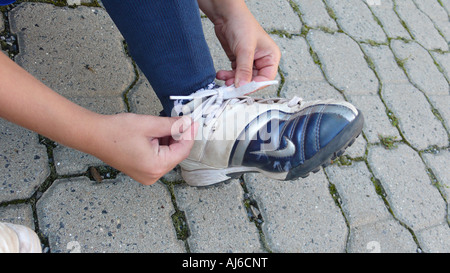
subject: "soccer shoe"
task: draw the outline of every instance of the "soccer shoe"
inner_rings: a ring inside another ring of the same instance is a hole
[[[350,103],[343,101],[320,101],[304,102],[299,98],[295,97],[289,100],[284,98],[262,99],[244,96],[266,86],[277,82],[271,81],[258,83],[254,82],[238,88],[231,86],[197,91],[190,96],[176,96],[170,97],[176,100],[174,110],[175,114],[190,115],[193,120],[199,122],[200,126],[192,149],[188,158],[180,163],[182,177],[190,186],[205,186],[221,182],[248,172],[258,172],[270,178],[280,180],[289,180],[308,176],[310,172],[318,172],[321,166],[326,166],[335,158],[341,155],[348,146],[352,144],[362,130],[364,121],[362,114]],[[186,103],[180,103],[182,99]]]

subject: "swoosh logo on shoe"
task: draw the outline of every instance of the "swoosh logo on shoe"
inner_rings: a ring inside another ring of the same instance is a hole
[[[287,143],[286,147],[280,150],[264,151],[255,151],[250,153],[255,154],[263,154],[272,157],[280,158],[283,157],[289,157],[295,154],[296,148],[293,142],[285,136],[284,137]]]

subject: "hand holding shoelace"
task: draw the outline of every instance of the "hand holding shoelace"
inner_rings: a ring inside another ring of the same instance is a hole
[[[50,89],[15,63],[5,55],[0,53],[0,80],[1,84],[0,93],[0,117],[36,132],[65,146],[70,147],[95,156],[107,164],[121,171],[137,181],[145,185],[153,184],[162,176],[171,170],[180,162],[187,157],[194,143],[194,138],[198,125],[187,117],[161,117],[123,113],[112,115],[99,114],[88,110],[74,103]]]
[[[281,54],[279,48],[259,24],[246,6],[244,1],[228,0],[198,0],[200,7],[215,25],[215,31],[217,36],[231,63],[232,69],[228,71],[224,70],[218,71],[216,77],[220,80],[224,80],[226,85],[234,84],[239,87],[253,81],[269,81],[275,79],[277,72]]]
[[[180,162],[188,156],[193,144],[198,125],[187,117],[159,117],[126,113],[101,117],[104,119],[102,136],[103,135],[102,143],[92,153],[101,159],[106,163],[124,172],[137,181],[145,185],[152,184],[165,174],[171,170]]]

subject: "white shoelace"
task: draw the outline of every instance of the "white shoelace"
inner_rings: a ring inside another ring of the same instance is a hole
[[[199,101],[199,102],[191,113],[190,108],[185,105],[175,102],[175,106],[174,109],[177,114],[183,113],[183,115],[190,115],[194,121],[198,121],[201,117],[205,117],[204,124],[208,125],[210,121],[219,116],[224,110],[227,105],[231,105],[239,103],[246,103],[251,104],[256,101],[259,103],[287,103],[288,107],[293,107],[302,103],[302,99],[298,97],[294,97],[291,99],[279,98],[259,99],[244,95],[254,92],[260,88],[279,83],[276,81],[254,82],[254,81],[238,88],[233,85],[229,86],[224,86],[213,89],[202,89],[188,96],[170,96],[170,99],[175,100],[190,100]]]

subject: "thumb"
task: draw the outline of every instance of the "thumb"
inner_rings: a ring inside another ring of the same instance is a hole
[[[252,47],[246,47],[241,49],[237,50],[236,55],[236,67],[235,86],[238,87],[242,86],[248,83],[252,80],[253,70],[253,66],[255,49]]]
[[[186,132],[181,133],[180,138],[172,143],[168,146],[159,146],[159,155],[165,159],[170,168],[168,169],[172,169],[183,160],[188,157],[191,150],[194,144],[195,139],[195,135],[198,129],[198,123],[194,123],[190,128],[191,129],[184,131]]]
[[[192,123],[192,119],[186,116],[182,117],[160,117],[148,116],[150,119],[150,123],[146,123],[149,125],[147,128],[149,136],[156,137],[175,136],[180,134],[186,131],[190,127]]]
[[[173,139],[175,140],[179,140],[183,138],[186,140],[186,136],[191,136],[189,140],[194,140],[194,136],[185,133],[190,132],[189,128],[192,132],[193,121],[190,117],[186,116],[181,116],[183,117],[176,117],[176,118],[175,122],[171,125],[171,130],[170,134]]]

